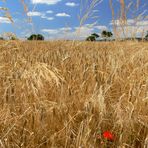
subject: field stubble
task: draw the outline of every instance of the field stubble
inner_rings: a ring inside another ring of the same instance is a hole
[[[43,42],[2,41],[0,47],[0,117],[0,147],[19,148],[19,147],[28,148],[42,148],[46,147],[50,148],[85,148],[108,147],[117,147],[121,148],[128,147],[133,147],[138,148],[148,146],[148,43],[128,42],[109,42],[99,43],[63,41]],[[100,133],[107,130],[111,131],[115,135],[115,139],[110,143],[106,142],[102,143],[104,137],[97,138]]]

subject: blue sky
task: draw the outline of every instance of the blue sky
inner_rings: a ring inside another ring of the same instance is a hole
[[[109,0],[100,0],[99,4],[89,13],[93,16],[87,19],[81,26],[80,30],[76,32],[80,26],[80,22],[78,18],[81,8],[83,11],[83,15],[85,14],[86,8],[90,7],[91,0],[88,0],[88,3],[85,5],[86,0],[82,0],[83,4],[78,0],[24,0],[24,2],[27,6],[27,10],[25,13],[24,9],[23,4],[21,0],[6,0],[6,2],[0,1],[0,7],[8,8],[8,10],[11,15],[14,22],[13,25],[5,16],[5,10],[1,10],[0,17],[0,34],[7,32],[11,32],[15,33],[18,37],[23,38],[27,37],[33,33],[40,33],[44,35],[48,39],[62,39],[60,38],[72,39],[76,37],[80,39],[83,39],[90,34],[95,32],[99,34],[103,29],[112,31],[112,23],[111,21],[112,17],[109,2]],[[128,16],[128,26],[126,29],[132,30],[140,28],[137,33],[145,32],[148,28],[148,18],[144,20],[139,20],[135,27],[134,20],[134,15],[140,13],[144,13],[141,15],[148,16],[147,4],[147,0],[140,0],[140,7],[137,11],[132,14],[132,8]],[[116,17],[119,16],[119,0],[113,0],[113,3],[115,11]],[[126,0],[128,5],[129,0]],[[118,18],[117,20],[117,26],[118,24]],[[33,21],[28,21],[31,19]],[[121,28],[118,26],[119,30]]]

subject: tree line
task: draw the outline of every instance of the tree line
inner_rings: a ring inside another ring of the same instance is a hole
[[[110,40],[113,35],[114,34],[110,31],[103,30],[100,35],[96,33],[94,33],[88,36],[85,40],[88,41],[95,41],[100,37],[102,37],[104,41]],[[34,40],[43,40],[45,39],[43,35],[39,34],[33,34],[31,35],[26,39],[31,41]],[[9,40],[18,40],[18,38],[12,33],[6,33],[6,38],[2,37],[0,37],[0,40],[6,40],[4,39]],[[133,39],[142,40],[142,38],[127,38],[122,40],[128,40]],[[147,33],[144,38],[144,40],[148,41],[148,30]]]
[[[113,35],[113,33],[109,31],[103,30],[101,34],[101,37],[105,39],[105,40],[111,38]],[[96,39],[100,37],[98,34],[94,33],[92,34],[86,38],[86,41],[96,41]]]
[[[0,40],[18,40],[17,36],[15,34],[11,33],[6,33],[5,32],[4,37],[0,37]],[[39,34],[33,34],[31,35],[26,39],[31,41],[32,40],[44,40],[45,39],[43,35]]]
[[[104,41],[110,40],[113,35],[113,33],[109,31],[103,30],[99,36],[97,33],[94,33],[90,35],[86,38],[86,41],[96,41],[100,36],[103,40]],[[144,38],[138,37],[134,37],[136,38],[132,37],[122,39],[123,41],[126,40],[135,40],[133,39],[140,41],[144,40],[147,41],[148,41],[148,30],[147,33]],[[113,40],[115,40],[114,38]]]

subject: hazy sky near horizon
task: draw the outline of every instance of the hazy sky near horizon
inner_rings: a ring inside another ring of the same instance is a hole
[[[28,10],[25,13],[23,5],[22,0],[6,0],[5,2],[1,0],[0,3],[0,8],[4,7],[8,9],[13,19],[14,23],[11,23],[9,19],[5,17],[5,10],[1,10],[0,17],[0,34],[7,32],[11,32],[15,33],[18,37],[23,38],[27,37],[33,33],[39,33],[44,35],[48,39],[60,39],[62,38],[71,39],[75,38],[75,36],[79,39],[84,39],[90,34],[95,32],[99,34],[103,30],[108,30],[112,31],[112,17],[109,2],[109,0],[100,0],[99,4],[93,9],[91,13],[92,17],[89,17],[82,25],[79,32],[76,35],[75,31],[80,25],[80,21],[78,16],[81,15],[82,17],[80,10],[82,10],[84,16],[87,6],[88,8],[92,0],[88,0],[87,5],[85,4],[86,0],[82,0],[82,4],[79,0],[24,0]],[[128,27],[125,29],[134,31],[134,29],[138,30],[136,34],[139,34],[148,30],[148,17],[143,20],[138,20],[135,25],[134,16],[142,13],[143,16],[148,16],[148,0],[140,0],[140,6],[138,10],[134,12],[132,8],[129,12],[127,23],[128,21]],[[120,16],[119,5],[119,0],[113,0],[114,9],[115,9],[116,18]],[[117,26],[118,24],[118,18],[117,20]],[[127,0],[127,4],[128,2],[130,0]]]

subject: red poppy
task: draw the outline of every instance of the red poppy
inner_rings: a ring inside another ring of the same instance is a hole
[[[114,139],[114,135],[109,131],[105,131],[104,133],[103,131],[103,136],[105,139],[113,141]]]

